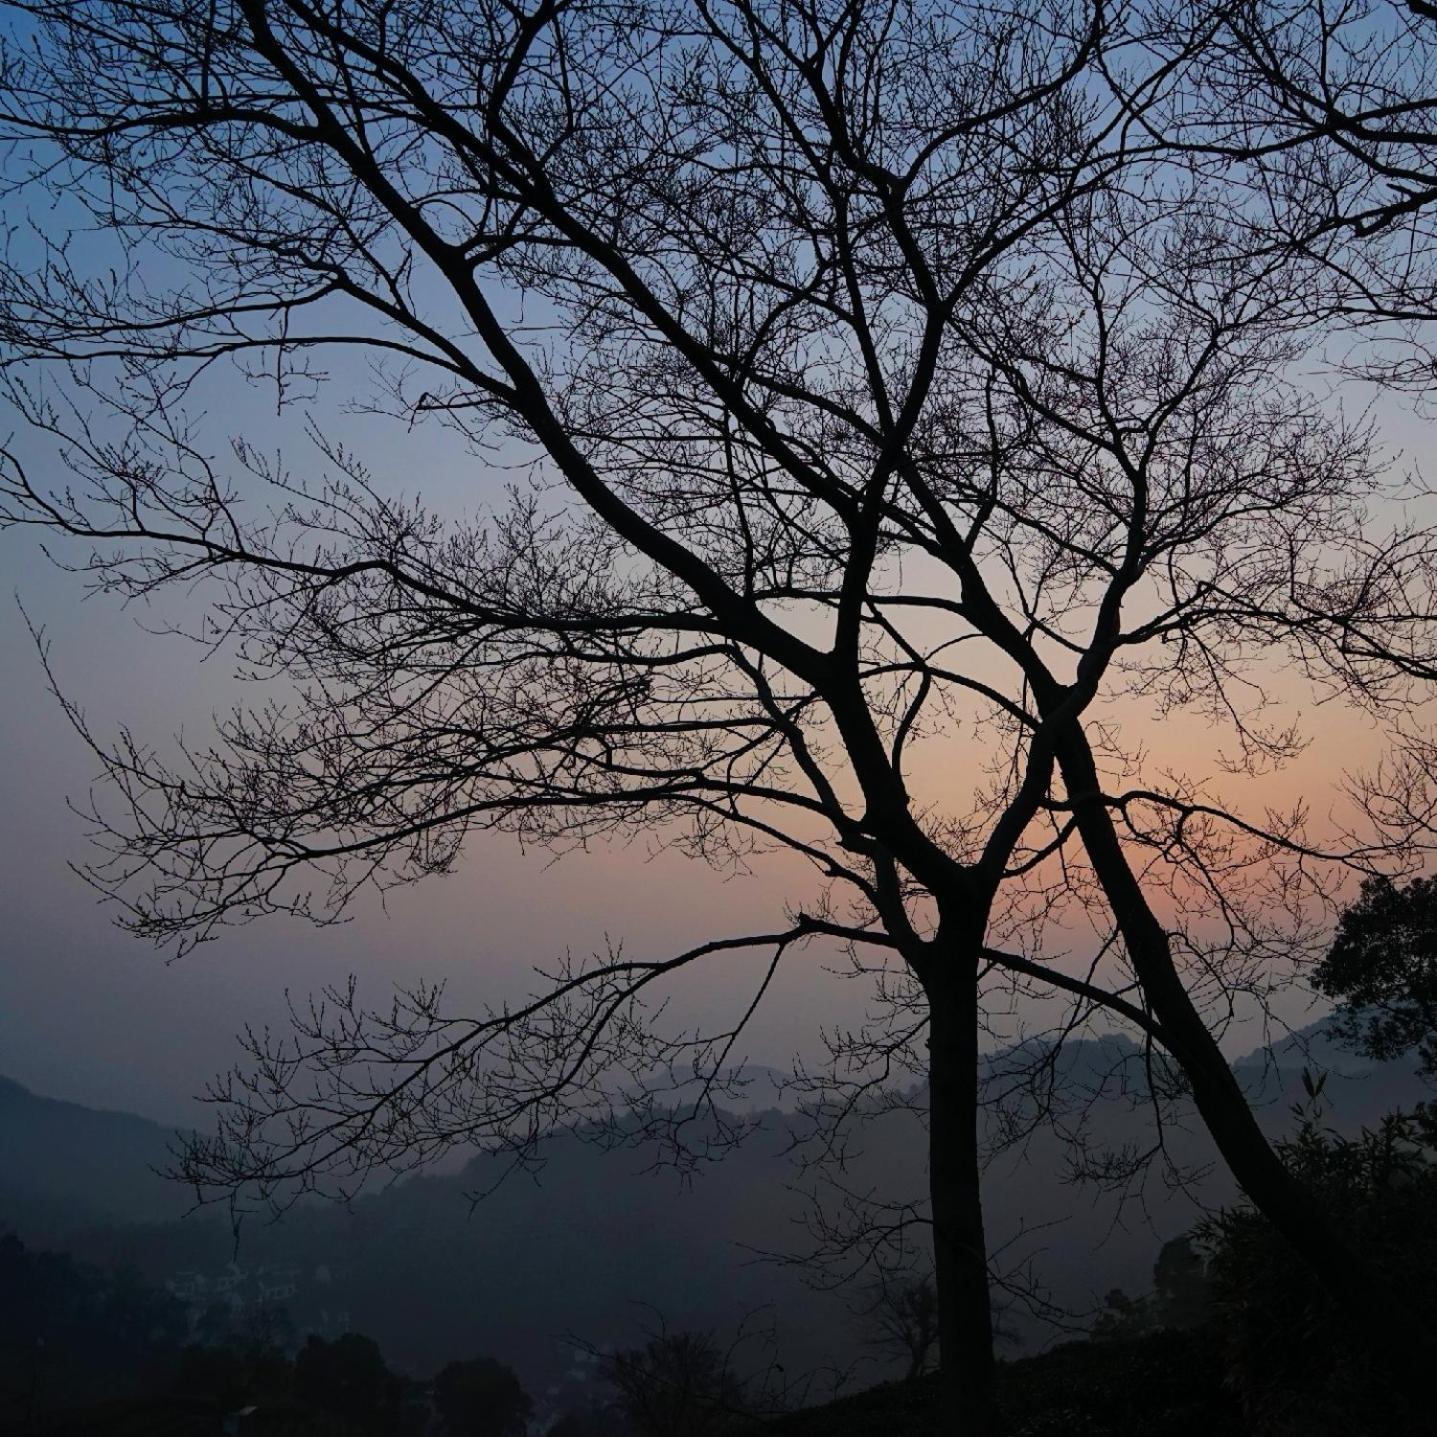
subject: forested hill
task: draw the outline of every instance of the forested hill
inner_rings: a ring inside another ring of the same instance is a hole
[[[0,1076],[0,1218],[33,1231],[37,1239],[62,1236],[78,1226],[99,1222],[132,1223],[180,1216],[191,1204],[184,1190],[158,1174],[170,1162],[169,1151],[177,1136],[172,1129],[130,1113],[97,1109],[37,1095],[13,1080]]]
[[[299,1330],[359,1330],[374,1336],[395,1365],[420,1373],[481,1352],[513,1364],[534,1392],[563,1376],[566,1333],[598,1343],[629,1342],[654,1323],[730,1331],[750,1313],[750,1326],[771,1325],[788,1370],[849,1361],[863,1350],[850,1294],[815,1294],[802,1270],[754,1260],[756,1251],[803,1251],[811,1241],[802,1224],[809,1207],[787,1152],[795,1118],[774,1108],[751,1141],[686,1184],[653,1164],[658,1154],[646,1146],[606,1153],[571,1136],[555,1141],[540,1172],[513,1177],[475,1206],[467,1199],[493,1182],[494,1164],[478,1158],[463,1171],[412,1179],[362,1197],[351,1209],[317,1205],[292,1212],[282,1223],[244,1227],[237,1252],[228,1223],[206,1213],[177,1222],[189,1195],[149,1171],[164,1164],[171,1133],[143,1119],[40,1098],[14,1083],[0,1082],[0,1219],[30,1244],[53,1246],[205,1294],[280,1292]],[[997,1160],[988,1175],[991,1237],[1016,1266],[1027,1260],[1061,1304],[1092,1310],[1111,1287],[1145,1290],[1157,1248],[1200,1217],[1199,1201],[1224,1202],[1232,1195],[1218,1168],[1193,1195],[1149,1181],[1142,1204],[1120,1210],[1097,1188],[1069,1183],[1078,1131],[1099,1151],[1145,1144],[1150,1134],[1145,1106],[1131,1097],[1144,1071],[1139,1053],[1126,1039],[1113,1037],[1071,1044],[1056,1065],[1062,1087],[1098,1095],[1065,1113],[1060,1132],[1041,1127],[1029,1146]],[[1352,1128],[1427,1095],[1407,1064],[1366,1064],[1331,1048],[1319,1030],[1236,1064],[1247,1085],[1266,1094],[1263,1122],[1275,1131],[1289,1125],[1303,1066],[1329,1066],[1330,1119]],[[924,1142],[916,1115],[900,1111],[868,1125],[855,1147],[845,1185],[903,1200],[922,1195]],[[1187,1122],[1168,1131],[1173,1158],[1197,1170],[1213,1159],[1198,1125]],[[994,1075],[1029,1066],[1027,1051],[992,1055]],[[1043,1333],[1015,1312],[1009,1322],[1032,1341]]]

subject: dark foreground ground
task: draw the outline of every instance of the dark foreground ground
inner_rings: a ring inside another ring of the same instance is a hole
[[[1000,1398],[1008,1437],[1221,1437],[1242,1437],[1241,1415],[1225,1390],[1216,1336],[1208,1332],[1161,1332],[1123,1341],[1070,1343],[1038,1356],[1002,1364],[1000,1371]],[[802,1410],[767,1425],[774,1437],[937,1437],[937,1382],[931,1375],[912,1382],[885,1384],[821,1407]]]
[[[1008,1437],[1196,1437],[1245,1437],[1239,1414],[1224,1389],[1216,1339],[1210,1332],[1160,1332],[1129,1340],[1071,1343],[1042,1355],[1002,1364],[1000,1389]],[[298,1437],[344,1437],[352,1429],[296,1407],[257,1407],[240,1414],[200,1401],[168,1398],[99,1404],[37,1428],[11,1429],[58,1437]],[[935,1437],[939,1432],[936,1379],[927,1376],[912,1382],[885,1384],[826,1405],[794,1413],[762,1426],[765,1437]]]
[[[1437,1418],[1430,1400],[1395,1408],[1344,1400],[1344,1388],[1309,1382],[1304,1395],[1294,1393],[1250,1420],[1240,1410],[1223,1356],[1223,1333],[1213,1326],[1187,1331],[1161,1331],[1119,1340],[1071,1342],[1041,1355],[1001,1364],[1002,1437],[1437,1437]],[[47,1426],[0,1429],[4,1437],[166,1437],[353,1437],[361,1428],[292,1404],[257,1406],[238,1412],[200,1401],[167,1398],[103,1404],[80,1411]],[[949,1437],[939,1418],[937,1379],[930,1375],[910,1382],[884,1384],[825,1405],[799,1411],[759,1425],[733,1428],[769,1437]],[[599,1424],[592,1433],[618,1430]],[[665,1437],[687,1437],[665,1428]],[[432,1422],[414,1430],[436,1431]]]

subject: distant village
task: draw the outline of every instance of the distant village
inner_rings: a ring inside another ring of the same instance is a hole
[[[282,1343],[297,1322],[303,1333],[331,1339],[353,1329],[350,1311],[325,1292],[333,1286],[335,1276],[327,1263],[308,1268],[292,1264],[264,1263],[249,1268],[231,1260],[220,1269],[182,1269],[164,1282],[165,1289],[184,1307],[191,1338],[210,1342],[221,1336],[239,1333],[263,1334]]]
[[[331,1341],[355,1329],[350,1310],[335,1299],[336,1275],[328,1263],[311,1267],[282,1263],[261,1263],[251,1267],[232,1261],[212,1270],[182,1269],[164,1281],[165,1290],[183,1306],[190,1341],[213,1344],[240,1338],[258,1338],[290,1352],[311,1334]],[[574,1345],[562,1376],[534,1397],[533,1419],[536,1430],[543,1430],[566,1411],[593,1409],[602,1399],[606,1390],[601,1370],[604,1353],[610,1349]]]

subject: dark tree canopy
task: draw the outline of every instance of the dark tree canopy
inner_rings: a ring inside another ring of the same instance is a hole
[[[1260,1213],[1244,1204],[1219,1215],[1200,1229],[1200,1246],[1208,1260],[1213,1319],[1224,1348],[1230,1385],[1243,1407],[1247,1429],[1259,1434],[1310,1433],[1317,1437],[1383,1437],[1388,1433],[1430,1430],[1433,1410],[1430,1383],[1394,1383],[1365,1347],[1352,1313],[1340,1309]],[[1396,1113],[1354,1138],[1343,1137],[1316,1119],[1304,1123],[1283,1154],[1314,1195],[1354,1237],[1396,1302],[1431,1322],[1437,1285],[1437,1238],[1430,1218],[1437,1195],[1437,1170],[1410,1120]]]
[[[1370,1056],[1386,1061],[1416,1050],[1425,1074],[1437,1077],[1437,878],[1418,877],[1403,885],[1384,878],[1366,881],[1357,900],[1343,912],[1332,947],[1313,975],[1318,990],[1340,1003],[1336,1017],[1339,1033]]]
[[[0,1430],[22,1432],[69,1409],[138,1394],[164,1380],[186,1338],[184,1309],[171,1295],[124,1271],[104,1271],[60,1253],[29,1250],[14,1233],[0,1229]]]
[[[318,1411],[334,1414],[356,1432],[377,1436],[405,1431],[406,1383],[388,1368],[374,1339],[361,1334],[347,1333],[331,1340],[311,1334],[294,1357],[293,1389],[296,1400]]]
[[[638,1348],[613,1353],[603,1360],[600,1371],[615,1393],[615,1407],[638,1437],[720,1437],[752,1428],[754,1414],[743,1383],[731,1366],[731,1356],[707,1333],[665,1330]]]
[[[433,1383],[433,1401],[447,1437],[523,1437],[527,1433],[532,1403],[515,1373],[505,1365],[492,1358],[478,1358],[448,1364],[436,1376]]]

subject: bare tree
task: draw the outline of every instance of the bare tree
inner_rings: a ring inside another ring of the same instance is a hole
[[[1433,64],[1437,11],[1428,4],[1362,0],[1334,6],[1326,0],[1241,0],[1190,7],[1183,20],[1148,32],[1167,62],[1186,67],[1183,83],[1167,91],[1166,102],[1181,94],[1186,107],[1145,103],[1151,98],[1134,91],[1135,114],[1155,139],[1245,167],[1228,171],[1233,183],[1261,184],[1278,238],[1309,244],[1323,237],[1368,239],[1419,221],[1437,198],[1437,171],[1432,162],[1434,95]],[[1426,245],[1411,249],[1408,261],[1425,264]],[[1375,260],[1383,247],[1367,245],[1367,262]],[[1346,249],[1355,259],[1361,246]]]
[[[1261,240],[1304,268],[1313,309],[1372,342],[1344,362],[1361,373],[1421,393],[1431,389],[1431,344],[1424,334],[1437,312],[1437,231],[1437,9],[1423,1],[1364,0],[1334,6],[1326,0],[1220,0],[1189,11],[1186,26],[1155,27],[1151,34],[1165,64],[1182,75],[1158,101],[1139,87],[1130,96],[1135,120],[1153,141],[1203,164],[1252,205],[1237,205],[1237,217],[1262,229]],[[1203,43],[1180,42],[1197,30]]]
[[[938,1314],[937,1295],[930,1277],[900,1280],[890,1277],[873,1284],[859,1313],[868,1329],[870,1345],[886,1355],[896,1357],[906,1364],[905,1378],[911,1380],[926,1371],[930,1360],[938,1357]]]
[[[777,966],[813,940],[838,940],[878,979],[890,1019],[838,1046],[865,1069],[837,1110],[905,1063],[926,1073],[932,1232],[948,1420],[980,1433],[992,1426],[992,1335],[974,1094],[984,1006],[999,993],[1061,995],[1069,1028],[1104,1010],[1174,1057],[1223,1155],[1254,1202],[1394,1350],[1407,1351],[1363,1268],[1263,1139],[1209,1027],[1311,941],[1327,862],[1371,864],[1374,851],[1312,847],[1297,814],[1235,815],[1199,776],[1155,776],[1117,739],[1108,703],[1202,713],[1232,736],[1238,770],[1283,762],[1299,740],[1266,726],[1255,665],[1306,642],[1285,596],[1328,555],[1355,553],[1375,481],[1368,441],[1292,378],[1312,323],[1303,273],[1233,222],[1228,196],[1136,122],[1174,70],[1107,11],[1048,0],[933,4],[444,0],[71,0],[13,4],[2,101],[13,207],[52,201],[109,246],[93,266],[68,238],[41,231],[16,244],[1,277],[11,399],[55,448],[63,479],[28,452],[9,455],[4,519],[94,546],[79,567],[102,592],[133,599],[186,591],[195,635],[285,686],[283,701],[233,714],[203,748],[105,740],[68,708],[113,780],[94,820],[109,857],[88,870],[138,933],[182,948],[265,913],[333,920],[359,890],[450,870],[471,833],[496,829],[558,848],[643,827],[705,862],[736,866],[778,847],[811,861],[820,883],[780,928],[715,937],[660,960],[611,951],[547,974],[531,1000],[464,1017],[424,987],[375,1012],[341,989],[297,1013],[290,1037],[254,1036],[247,1061],[216,1090],[221,1125],[185,1161],[196,1184],[275,1203],[476,1141],[524,1154],[551,1127],[609,1116],[633,1075],[698,1075],[720,1144],[733,1133],[714,1101],[733,1045]],[[271,377],[282,400],[322,388],[332,357],[357,351],[380,366],[372,406],[454,427],[486,473],[498,454],[520,478],[508,508],[484,526],[447,524],[322,433],[315,478],[286,467],[241,435],[220,450],[185,402],[221,363]],[[769,954],[764,983],[711,1029],[657,1027],[649,1000],[684,967],[743,950]],[[1086,969],[1054,961],[1084,924],[1096,931]],[[952,779],[954,733],[972,735]]]
[[[1158,105],[1137,91],[1130,96],[1134,115],[1152,140],[1180,151],[1254,201],[1268,242],[1305,273],[1312,307],[1349,346],[1328,362],[1409,402],[1417,415],[1428,419],[1437,359],[1433,338],[1437,306],[1437,9],[1421,0],[1330,5],[1324,0],[1242,0],[1209,7],[1201,46],[1159,45],[1166,63],[1185,73]],[[1437,755],[1429,706],[1437,665],[1431,598],[1437,586],[1437,536],[1430,521],[1431,483],[1420,464],[1362,541],[1328,564],[1324,583],[1310,584],[1300,568],[1280,602],[1293,629],[1302,631],[1306,663],[1328,688],[1365,709],[1388,733],[1388,751],[1374,771],[1352,775],[1350,783],[1372,829],[1414,854],[1430,855],[1437,813],[1430,777]]]
[[[599,1369],[615,1393],[615,1404],[639,1437],[716,1437],[753,1428],[757,1410],[732,1362],[734,1352],[723,1350],[710,1334],[665,1330],[652,1336],[642,1347],[605,1355]]]

